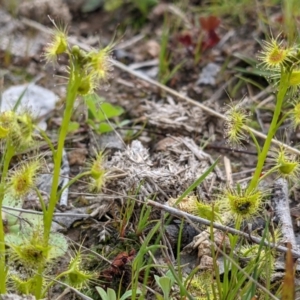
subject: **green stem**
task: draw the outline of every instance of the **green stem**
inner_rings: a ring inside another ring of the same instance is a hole
[[[277,165],[275,166],[269,170],[261,176],[260,175],[259,181],[261,181],[277,170],[278,170],[279,166]]]
[[[45,131],[37,127],[37,129],[43,138],[47,143],[51,151],[53,156],[55,155],[55,150],[53,145],[51,141],[45,132]]]
[[[70,274],[70,270],[66,270],[68,271],[65,271],[61,273],[53,280],[48,283],[44,288],[41,297],[42,295],[44,299],[46,295],[46,294],[49,290],[52,285],[53,287],[53,283],[54,285],[58,280],[64,276],[68,275],[69,272]]]
[[[247,189],[247,193],[251,193],[257,187],[261,174],[267,155],[271,145],[272,140],[276,132],[278,120],[281,112],[281,108],[287,91],[289,86],[288,82],[290,74],[282,71],[279,89],[277,96],[276,105],[269,131],[262,150],[258,157],[258,160],[255,172],[249,185]]]
[[[250,129],[249,131],[247,126],[246,129],[247,127],[247,132],[249,132],[249,134],[250,134],[253,141],[256,147],[256,149],[258,153],[259,156],[261,152],[261,150],[260,146],[254,134]]]
[[[15,150],[13,146],[10,141],[8,141],[4,159],[3,162],[4,162],[3,167],[1,179],[0,190],[0,294],[5,294],[6,292],[6,279],[7,271],[5,259],[5,235],[3,223],[2,208],[3,201],[4,197],[5,184],[10,162],[15,153]]]
[[[38,273],[35,276],[36,287],[35,291],[35,295],[36,299],[41,299],[42,297],[42,292],[43,280],[43,276],[44,266],[40,266],[38,269]]]
[[[276,128],[276,132],[277,131],[283,122],[289,117],[290,117],[291,114],[290,113],[286,113],[281,119],[278,123]]]
[[[60,198],[62,193],[63,193],[63,191],[81,178],[85,176],[87,176],[91,174],[91,172],[89,171],[85,171],[87,172],[81,173],[77,175],[68,182],[58,193],[58,198]]]
[[[2,216],[2,207],[0,207],[0,294],[5,294],[6,292],[6,274],[5,255],[5,249],[4,230]]]
[[[1,178],[1,185],[4,185],[6,180],[7,175],[10,163],[10,162],[12,158],[15,154],[15,149],[13,145],[10,141],[7,141],[8,144],[7,147],[5,154],[3,168]],[[1,198],[5,197],[3,196],[5,195],[1,194]]]
[[[43,234],[45,246],[48,246],[53,216],[58,199],[57,191],[59,183],[61,165],[63,154],[65,140],[68,132],[68,126],[72,115],[74,103],[76,99],[77,95],[78,88],[80,83],[80,72],[77,70],[76,65],[71,67],[69,81],[67,89],[66,105],[63,119],[59,135],[58,140],[57,150],[53,153],[54,167],[48,209],[45,210],[43,216],[44,224],[44,230]],[[41,299],[43,284],[42,276],[44,268],[41,268],[37,277],[37,281],[35,293],[37,299]],[[49,144],[49,145],[51,149],[51,144]]]
[[[42,196],[41,193],[38,188],[35,187],[33,188],[37,195],[42,209],[44,215],[46,212],[46,207]]]
[[[57,191],[59,183],[61,165],[63,153],[64,145],[68,130],[68,126],[72,115],[74,103],[77,96],[77,93],[80,82],[80,73],[76,66],[72,66],[70,73],[69,82],[67,90],[66,106],[59,136],[57,149],[54,156],[54,166],[52,186],[51,188],[49,204],[46,214],[44,216],[44,240],[46,245],[48,245],[49,238],[50,234],[54,210],[58,200]]]

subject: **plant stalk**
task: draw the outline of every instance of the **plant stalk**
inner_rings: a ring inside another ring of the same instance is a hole
[[[287,91],[289,87],[288,81],[290,74],[282,71],[279,89],[277,96],[275,109],[269,131],[262,150],[258,157],[257,166],[251,181],[247,189],[247,193],[250,193],[256,189],[260,178],[265,161],[269,150],[271,145],[272,139],[276,133],[278,121],[280,115],[283,102]]]
[[[50,234],[53,215],[58,199],[57,191],[59,183],[61,165],[62,159],[65,140],[68,132],[68,126],[72,115],[74,103],[77,97],[77,93],[81,78],[77,69],[76,65],[71,68],[70,75],[69,83],[67,89],[66,106],[59,136],[57,149],[54,156],[54,166],[52,186],[51,188],[49,204],[46,214],[44,216],[44,237],[45,245],[48,245],[49,238]]]
[[[40,266],[38,269],[38,273],[35,276],[36,286],[35,291],[35,295],[36,299],[41,299],[42,297],[43,278],[43,276],[44,266]]]
[[[3,162],[3,167],[1,179],[0,192],[0,294],[5,294],[6,292],[6,277],[7,273],[5,257],[5,235],[3,223],[2,206],[4,198],[5,187],[5,183],[10,162],[15,153],[15,151],[14,147],[10,141],[8,141],[8,143]]]

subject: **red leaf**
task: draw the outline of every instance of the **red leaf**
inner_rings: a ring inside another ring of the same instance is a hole
[[[178,39],[180,43],[182,43],[184,46],[189,47],[193,45],[193,43],[190,33],[184,33],[180,35],[179,35]]]
[[[212,30],[208,32],[207,38],[203,40],[202,45],[202,49],[203,51],[209,48],[211,48],[215,46],[220,40],[219,36],[215,33],[216,32]]]
[[[214,16],[210,16],[208,17],[200,17],[199,19],[201,26],[202,30],[206,31],[206,36],[203,40],[202,45],[202,49],[203,51],[209,48],[211,48],[215,46],[220,40],[220,38],[215,31],[219,26],[220,24],[220,19]]]
[[[112,262],[112,266],[116,268],[120,268],[124,266],[126,264],[134,259],[135,254],[135,250],[133,249],[132,249],[129,254],[126,252],[122,252],[117,255]]]
[[[209,16],[207,17],[200,17],[199,19],[202,29],[209,32],[212,31],[214,31],[219,27],[220,23],[220,19],[215,16]]]
[[[280,15],[275,18],[276,19],[274,20],[280,24],[284,24],[284,17],[282,14]]]

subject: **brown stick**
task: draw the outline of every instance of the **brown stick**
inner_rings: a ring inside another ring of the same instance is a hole
[[[241,236],[245,238],[258,244],[262,243],[266,246],[274,248],[278,251],[283,253],[287,253],[288,248],[274,244],[275,243],[270,243],[255,236],[251,236],[250,234],[237,230],[228,226],[223,225],[209,221],[209,220],[192,215],[172,207],[150,200],[147,200],[147,204],[161,210],[163,210],[177,217],[186,219],[190,223],[194,222],[203,224],[204,225],[211,226],[214,228],[227,232]],[[300,258],[300,253],[292,249],[292,255],[296,258]]]

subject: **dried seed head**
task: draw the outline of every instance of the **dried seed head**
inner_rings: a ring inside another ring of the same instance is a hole
[[[176,207],[183,211],[194,214],[195,213],[197,212],[197,204],[198,202],[197,197],[193,196],[183,198],[180,202],[176,203],[178,200],[179,199],[171,198],[167,201],[168,206]]]

